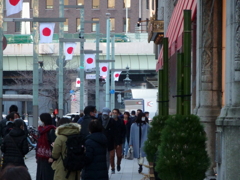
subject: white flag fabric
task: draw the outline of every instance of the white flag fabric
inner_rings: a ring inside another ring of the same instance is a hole
[[[76,87],[80,87],[80,82],[81,84],[80,78],[76,78]]]
[[[71,60],[72,59],[74,50],[76,46],[76,43],[74,42],[68,42],[64,43],[64,48],[65,60]]]
[[[9,15],[15,14],[21,11],[22,11],[23,4],[23,0],[6,0],[6,16],[11,16]]]
[[[40,35],[40,41],[38,42],[43,43],[51,43],[53,38],[55,23],[40,23],[39,27]]]
[[[96,67],[95,62],[95,54],[85,54],[84,57],[85,70],[88,69],[92,69]]]
[[[108,69],[108,63],[99,63],[100,71],[100,77],[101,75],[104,79],[107,75]]]
[[[117,71],[115,72],[114,73],[114,80],[117,81],[119,80],[120,75],[122,71]]]

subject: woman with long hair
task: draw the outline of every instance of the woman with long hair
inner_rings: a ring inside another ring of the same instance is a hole
[[[131,126],[130,137],[129,144],[130,148],[133,148],[133,157],[138,159],[139,168],[138,171],[140,174],[142,171],[142,165],[144,161],[144,157],[146,157],[146,154],[143,149],[144,143],[147,139],[147,133],[148,135],[149,126],[147,122],[146,124],[146,118],[144,113],[139,113],[135,122]]]
[[[55,132],[56,127],[53,125],[52,124],[52,119],[50,114],[48,113],[42,113],[38,122],[39,124],[38,130],[39,134],[36,151],[37,167],[37,175],[36,180],[52,180],[54,175],[54,172],[52,168],[51,167],[53,161],[52,154],[52,144],[55,140],[56,137]]]

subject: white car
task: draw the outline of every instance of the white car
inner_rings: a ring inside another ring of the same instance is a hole
[[[76,117],[74,116],[80,115],[80,113],[69,113],[67,114],[62,117],[67,118],[68,118],[72,120]]]

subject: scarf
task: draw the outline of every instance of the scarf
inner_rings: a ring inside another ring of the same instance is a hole
[[[47,138],[48,132],[52,129],[56,129],[56,127],[52,125],[49,125],[45,126],[40,126],[39,125],[38,130],[40,137],[39,136],[37,144],[36,157],[38,159],[49,159],[51,156],[52,155],[51,150],[51,144],[49,144],[48,137]]]
[[[104,128],[105,130],[107,126],[108,125],[110,117],[109,119],[109,117],[106,119],[103,118],[103,114],[102,117],[102,125]]]

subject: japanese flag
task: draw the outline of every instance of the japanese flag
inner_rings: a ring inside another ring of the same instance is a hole
[[[54,31],[55,23],[40,23],[39,27],[40,33],[40,43],[51,43],[52,41]]]
[[[114,72],[114,80],[117,81],[119,80],[120,75],[122,71],[120,71],[116,72],[118,71]]]
[[[74,50],[76,46],[76,43],[72,42],[67,42],[65,43],[64,44],[64,50],[65,56],[65,60],[71,60],[72,59]]]
[[[85,70],[88,69],[92,69],[96,67],[95,62],[95,54],[85,54],[84,57]]]
[[[14,14],[15,14],[21,11],[23,6],[23,0],[6,0],[6,16],[8,16]]]
[[[80,82],[81,84],[80,78],[76,78],[76,87],[80,87]]]
[[[100,71],[100,76],[103,76],[101,77],[106,78],[108,70],[108,63],[99,63]]]

